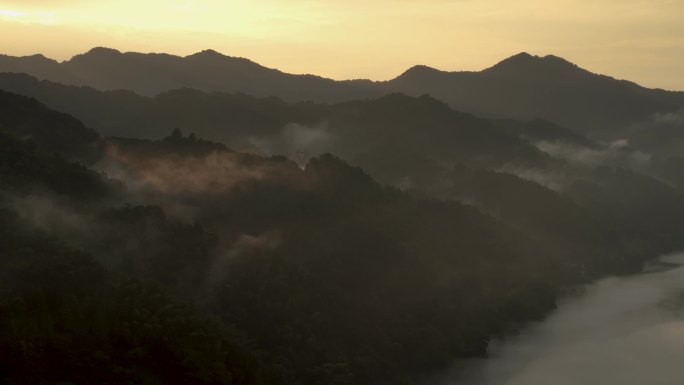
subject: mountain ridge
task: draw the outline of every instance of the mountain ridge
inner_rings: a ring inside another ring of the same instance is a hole
[[[536,56],[525,52],[509,57],[490,67],[479,71],[443,71],[424,65],[413,66],[391,80],[377,81],[362,79],[340,81],[309,74],[292,74],[264,66],[249,59],[229,56],[210,49],[185,56],[156,53],[121,52],[112,48],[96,47],[67,61],[59,62],[37,55],[21,57],[0,56],[0,72],[23,72],[38,78],[68,85],[89,86],[102,91],[125,89],[146,96],[153,96],[172,89],[191,88],[206,92],[242,93],[258,97],[274,96],[289,102],[312,101],[320,103],[337,103],[350,100],[376,98],[386,94],[398,92],[413,96],[428,94],[445,102],[455,109],[484,116],[519,119],[545,119],[573,129],[586,135],[609,137],[617,131],[658,114],[676,112],[684,107],[684,92],[645,88],[632,82],[590,72],[563,58],[554,55]]]
[[[650,176],[656,168],[645,159],[630,168],[625,147],[605,148],[550,122],[494,122],[458,111],[435,97],[393,93],[371,100],[354,100],[332,105],[309,103],[288,104],[280,99],[182,88],[146,98],[131,91],[102,91],[38,80],[27,74],[0,74],[0,87],[34,95],[36,99],[0,91],[0,277],[0,314],[0,331],[0,360],[15,383],[157,383],[278,385],[295,384],[379,385],[424,383],[426,376],[487,357],[492,342],[521,334],[527,324],[544,319],[564,296],[601,276],[634,273],[652,256],[683,249],[684,197],[680,189]],[[262,156],[207,140],[204,133],[242,138],[264,149]],[[563,149],[535,146],[539,140],[569,146],[572,153],[597,158],[595,166],[564,157]],[[97,158],[85,165],[65,160],[98,144]],[[132,138],[108,138],[88,128],[111,127],[109,134],[131,130]],[[140,139],[145,131],[157,127],[155,139]],[[678,160],[667,170],[677,171]]]
[[[68,63],[83,57],[106,54],[113,56],[162,57],[176,59],[210,58],[216,60],[231,59],[253,64],[264,69],[274,70],[284,74],[298,76],[309,76],[337,82],[355,82],[359,81],[375,83],[385,83],[401,77],[405,74],[418,70],[427,70],[446,74],[477,73],[490,71],[514,63],[518,64],[527,62],[527,64],[533,63],[537,64],[542,63],[548,64],[550,63],[567,65],[588,73],[603,76],[619,81],[623,81],[639,85],[640,87],[652,90],[660,90],[668,92],[684,93],[684,90],[677,90],[658,87],[648,87],[627,79],[622,79],[588,70],[569,60],[554,54],[534,55],[524,51],[502,59],[493,65],[477,70],[451,70],[441,69],[425,64],[417,64],[410,67],[401,73],[387,80],[377,80],[360,77],[345,79],[339,79],[317,75],[311,72],[291,73],[280,70],[274,67],[268,67],[243,56],[233,56],[208,48],[186,55],[178,55],[161,52],[149,52],[123,51],[113,48],[101,46],[96,46],[85,52],[76,54],[69,59],[61,60],[52,59],[40,53],[18,56],[0,54],[0,58],[26,60],[35,58],[47,62],[58,64]]]

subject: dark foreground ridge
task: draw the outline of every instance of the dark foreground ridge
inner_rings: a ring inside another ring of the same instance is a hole
[[[547,121],[488,120],[458,112],[434,98],[392,94],[380,98],[328,105],[308,103],[290,104],[276,99],[178,89],[149,99],[130,92],[105,92],[38,81],[25,75],[2,74],[0,87],[21,88],[40,99],[79,110],[87,124],[27,97],[0,91],[0,316],[0,378],[9,383],[328,384],[409,384],[458,362],[486,356],[489,341],[516,334],[526,323],[543,318],[566,291],[603,275],[638,271],[647,258],[683,247],[684,195],[676,157],[641,158],[632,148],[605,145]],[[562,145],[593,156],[579,159],[565,156]],[[203,139],[204,135],[223,136],[226,145]],[[185,134],[177,127],[193,127],[203,135]],[[96,53],[118,57],[116,50]]]

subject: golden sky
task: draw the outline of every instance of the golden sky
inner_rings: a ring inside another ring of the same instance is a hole
[[[523,51],[539,55],[556,54],[592,71],[632,80],[650,87],[684,90],[684,0],[222,0],[0,0],[0,53],[19,55],[41,53],[61,61],[95,46],[108,46],[122,51],[163,52],[184,55],[211,48],[228,55],[246,57],[267,66],[295,73],[312,73],[337,79],[366,78],[381,80],[392,78],[414,64],[423,64],[445,70],[477,70],[485,68],[508,56]]]

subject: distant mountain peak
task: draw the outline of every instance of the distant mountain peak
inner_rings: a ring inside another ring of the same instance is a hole
[[[214,50],[210,49],[206,49],[199,52],[186,56],[184,59],[188,59],[195,62],[206,64],[217,64],[222,65],[228,63],[254,67],[254,68],[258,67],[261,68],[262,66],[248,59],[240,57],[228,56]]]
[[[96,60],[97,61],[104,60],[108,60],[112,58],[116,57],[122,54],[121,52],[115,49],[104,47],[95,47],[84,53],[73,56],[68,62],[79,62]]]
[[[547,55],[540,59],[548,63],[553,63],[570,66],[579,68],[577,65],[561,57],[553,55]]]
[[[424,65],[415,65],[404,72],[406,73],[425,72],[433,72],[438,71],[437,69]]]
[[[212,49],[206,49],[199,52],[186,56],[188,58],[193,57],[214,58],[223,58],[227,57],[227,56],[223,54]]]
[[[121,52],[115,49],[106,47],[100,47],[95,47],[86,52],[84,55],[110,55],[117,54],[115,55],[121,54]]]
[[[530,54],[526,52],[522,52],[503,60],[495,65],[482,72],[510,72],[523,73],[531,71],[546,70],[557,70],[574,71],[581,70],[578,66],[560,57],[553,55],[539,56]]]
[[[514,55],[503,60],[493,66],[492,68],[503,66],[512,65],[522,65],[536,63],[540,62],[543,58],[539,56],[530,54],[526,52],[521,52],[521,53]]]
[[[399,79],[423,79],[432,77],[437,74],[441,74],[443,71],[424,65],[415,65],[407,70],[396,78]]]
[[[48,64],[57,63],[55,60],[48,58],[42,54],[38,53],[36,54],[20,57],[20,58],[25,60],[29,60],[35,63],[39,63]],[[4,56],[7,57],[4,55],[0,55],[0,56]]]
[[[531,60],[537,58],[540,56],[532,55],[529,53],[524,51],[514,55],[507,59],[508,60]]]

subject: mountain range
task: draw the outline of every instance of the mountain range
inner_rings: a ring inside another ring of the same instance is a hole
[[[61,63],[39,55],[20,58],[0,57],[0,315],[0,375],[0,383],[145,384],[344,385],[425,384],[427,378],[456,366],[456,382],[500,339],[518,335],[532,322],[542,320],[564,298],[598,277],[639,272],[653,256],[684,249],[684,116],[681,92],[654,90],[585,71],[559,57],[519,54],[481,72],[444,72],[420,65],[385,83],[362,80],[341,82],[309,75],[292,75],[208,50],[188,57],[132,53],[98,48]]]
[[[637,271],[650,256],[683,248],[684,194],[670,182],[623,166],[614,168],[609,157],[591,166],[543,147],[528,139],[554,130],[561,144],[573,139],[578,153],[611,151],[548,122],[493,121],[458,112],[434,98],[392,94],[380,98],[328,105],[312,104],[291,105],[278,100],[180,90],[180,105],[225,105],[245,128],[235,124],[230,134],[237,138],[261,128],[269,145],[279,148],[291,139],[324,140],[328,133],[346,158],[356,146],[362,155],[354,159],[372,174],[330,154],[316,155],[299,163],[284,157],[243,153],[176,129],[160,140],[103,136],[71,115],[52,110],[35,99],[0,90],[0,315],[0,375],[14,383],[322,384],[423,384],[424,376],[486,356],[490,342],[518,333],[529,322],[542,319],[568,289],[599,276]],[[328,127],[278,126],[296,116],[327,116]],[[566,181],[557,191],[523,174],[526,170],[550,175]],[[403,175],[411,177],[398,188],[375,182]],[[156,100],[126,92],[144,100],[138,110],[155,109]],[[112,93],[81,89],[103,98]],[[650,162],[636,164],[649,172]],[[628,160],[631,151],[619,149]]]
[[[309,101],[331,103],[357,99],[374,98],[388,93],[397,92],[418,96],[428,94],[447,103],[457,110],[495,117],[525,119],[544,118],[583,133],[599,137],[611,137],[615,131],[658,114],[674,113],[684,107],[684,92],[678,92],[644,88],[634,83],[592,73],[556,56],[537,57],[522,52],[480,72],[447,72],[424,66],[415,66],[390,81],[353,80],[339,81],[311,75],[295,75],[264,67],[248,59],[226,56],[210,49],[184,57],[166,54],[123,52],[107,48],[95,48],[61,63],[40,55],[20,57],[0,56],[0,72],[26,73],[41,79],[69,85],[89,86],[101,90],[127,89],[149,97],[172,89],[191,88],[208,92],[243,93],[260,97],[274,96],[290,102]]]

